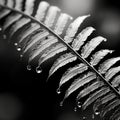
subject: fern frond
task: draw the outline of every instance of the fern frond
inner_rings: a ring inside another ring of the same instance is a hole
[[[7,17],[5,22],[3,26],[4,31],[5,30],[11,25],[18,20],[21,16],[20,14],[14,14],[16,13],[12,14],[12,15]]]
[[[34,4],[35,0],[26,0],[25,7],[25,11],[24,12],[29,15],[32,15],[34,8]]]
[[[52,66],[49,72],[49,77],[56,71],[61,67],[66,65],[66,64],[74,61],[78,58],[77,57],[70,53],[67,53],[65,54],[61,56],[59,56],[61,57],[56,60],[58,61],[55,61],[55,62]]]
[[[50,4],[44,1],[43,1],[41,2],[40,2],[37,12],[35,16],[35,18],[39,21],[43,21],[43,20],[45,16],[47,8],[48,10],[49,5]]]
[[[87,15],[85,16],[79,17],[70,24],[66,32],[66,34],[64,38],[65,42],[67,43],[71,43],[72,42],[74,37],[77,32],[78,29],[82,23],[86,18],[90,16],[91,15]]]
[[[110,120],[119,120],[120,118],[120,107],[118,107],[114,112],[110,118]]]
[[[111,84],[115,87],[117,87],[120,83],[120,75],[117,76],[113,79]]]
[[[12,27],[10,31],[10,37],[11,37],[21,28],[25,25],[29,23],[31,20],[28,18],[22,18],[18,20],[17,21]]]
[[[111,101],[116,97],[115,94],[114,94],[110,92],[108,94],[101,98],[96,101],[93,108],[94,108],[94,112],[95,111],[102,105],[106,104]]]
[[[101,97],[108,93],[109,91],[110,93],[110,89],[105,87],[102,87],[101,89],[90,95],[88,99],[86,100],[82,106],[84,110],[91,104]]]
[[[41,41],[38,41],[38,42],[41,42],[41,44],[40,43],[38,43],[37,48],[36,47],[34,48],[33,49],[32,52],[30,53],[29,62],[30,62],[35,59],[37,56],[40,56],[44,50],[45,51],[47,48],[50,47],[51,45],[54,45],[58,40],[52,36],[49,36],[48,39],[45,40],[44,38],[43,39],[41,39]],[[44,36],[42,35],[44,37]],[[40,44],[40,45],[39,44]]]
[[[14,6],[14,0],[7,0],[7,4],[6,2],[7,7],[13,8]]]
[[[94,105],[94,111],[96,111],[100,105],[104,104],[108,102],[116,97],[116,95],[112,93],[108,93],[110,94],[106,95],[108,92],[110,92],[110,89],[106,87],[102,87],[100,90],[95,92],[96,93],[91,94],[91,96],[87,99],[83,105],[83,109],[86,109],[88,106],[89,105],[93,102],[96,101]],[[116,83],[116,87],[120,84]],[[107,96],[103,97],[105,95]],[[113,83],[112,85],[114,86]],[[98,102],[99,101],[101,102]]]
[[[113,120],[120,120],[120,111],[114,115],[112,119]]]
[[[84,89],[85,90],[80,91],[80,92],[77,97],[77,101],[82,98],[94,91],[100,87],[101,87],[105,84],[103,82],[97,81],[95,82]]]
[[[17,23],[13,25],[11,31],[11,35],[12,37],[14,33],[15,35],[15,32],[19,30],[19,29],[25,25],[30,22],[30,19],[26,18],[22,18],[20,19],[16,22]],[[33,9],[35,0],[26,0],[24,13],[28,15],[31,15],[33,13]]]
[[[30,49],[34,49],[34,47],[37,48],[35,47],[37,43],[39,46],[39,44],[42,45],[46,44],[45,45],[47,44],[41,42],[45,40],[45,39],[49,34],[47,31],[43,30],[40,31],[42,32],[38,32],[40,33],[33,35],[35,36],[32,36],[30,40],[26,42],[25,48],[23,52],[23,55],[25,53]],[[48,44],[51,44],[57,42],[57,40],[53,37],[50,36],[48,39],[52,40],[48,42],[51,42]],[[43,45],[42,47],[44,47]],[[43,44],[41,44],[41,43],[42,43]]]
[[[54,29],[54,32],[59,35],[61,35],[62,34],[65,27],[68,22],[68,21],[73,19],[70,15],[63,13],[61,13],[60,17],[59,17]]]
[[[119,88],[120,81],[120,77],[119,75],[114,78],[113,77],[119,73],[119,67],[111,68],[112,66],[120,60],[120,57],[113,58],[106,60],[99,65],[99,62],[108,54],[114,52],[110,50],[104,50],[95,51],[96,47],[103,41],[107,40],[100,36],[96,37],[92,39],[86,43],[88,37],[92,34],[95,29],[92,27],[88,27],[83,30],[78,34],[78,29],[84,20],[89,17],[89,15],[81,16],[76,19],[77,20],[72,21],[72,17],[65,13],[61,13],[59,8],[55,6],[49,6],[49,3],[44,1],[39,3],[37,7],[38,8],[35,12],[34,5],[36,0],[25,0],[25,8],[23,5],[21,0],[16,0],[12,1],[8,0],[4,2],[0,2],[0,19],[5,19],[4,25],[2,26],[4,31],[8,28],[10,28],[10,39],[19,32],[19,34],[17,38],[18,46],[20,46],[22,50],[22,54],[26,55],[27,52],[29,57],[27,62],[30,62],[36,58],[37,58],[38,65],[37,69],[44,62],[58,54],[58,59],[54,63],[49,72],[49,77],[59,69],[67,64],[72,62],[76,60],[80,63],[75,63],[74,67],[68,69],[63,75],[61,79],[59,84],[59,88],[64,84],[71,79],[73,79],[72,85],[70,85],[65,93],[64,100],[68,97],[74,92],[78,90],[79,93],[76,99],[79,100],[88,95],[90,96],[86,99],[83,105],[83,109],[87,108],[91,104],[94,102],[94,106],[95,105],[99,106],[107,104],[109,106],[105,106],[106,109],[103,109],[101,117],[104,117],[107,113],[119,105],[117,100],[120,100],[120,86]],[[120,117],[116,111],[116,117],[114,113],[114,117],[116,119]],[[90,62],[85,59],[89,57],[91,58]],[[98,70],[93,66],[99,66]],[[94,50],[96,54],[91,54]],[[64,31],[66,31],[66,35],[63,34]],[[101,101],[96,104],[96,102],[99,100]],[[68,53],[64,55],[64,51]],[[74,81],[74,77],[77,77],[75,80]],[[23,12],[22,9],[26,9]],[[80,52],[81,46],[82,50]],[[32,13],[36,13],[35,15]],[[80,77],[76,76],[79,75]],[[107,107],[108,109],[106,112]],[[63,38],[60,37],[63,36]],[[87,74],[86,72],[87,69]]]
[[[47,60],[51,58],[55,55],[59,53],[67,50],[67,47],[65,45],[58,43],[56,44],[51,46],[49,50],[48,48],[42,55],[39,60],[38,64],[40,65]]]
[[[22,34],[18,36],[19,41],[18,42],[19,45],[24,42],[24,44],[27,40],[28,38],[29,39],[36,34],[41,31],[40,26],[38,24],[34,23],[31,24],[31,25],[24,29],[21,33]],[[28,41],[29,41],[30,40],[28,40]]]
[[[12,15],[7,17],[5,22],[3,26],[4,31],[5,30],[16,21],[23,15],[17,13],[13,13]],[[23,0],[16,0],[15,3],[15,7],[13,7],[17,10],[23,11],[22,10],[22,4]],[[9,1],[10,1],[11,0],[9,0]]]
[[[106,41],[106,39],[100,36],[93,38],[92,40],[85,45],[82,49],[82,51],[81,55],[83,58],[87,58],[91,53],[102,41]]]
[[[2,9],[2,12],[0,9],[0,19],[1,19],[10,13],[10,10]]]
[[[116,107],[120,107],[120,100],[118,99],[116,99],[110,103],[105,107],[103,108],[101,113],[100,116],[103,117],[107,114],[105,113],[107,113],[116,108]]]
[[[5,5],[6,1],[4,0],[0,0],[0,4],[3,5]]]
[[[72,46],[74,50],[76,50],[76,51],[80,49],[75,49],[75,48],[78,48],[73,45],[76,45],[78,43],[79,45],[78,46],[80,47],[80,44],[83,44],[80,41],[84,42],[82,40],[84,39],[84,40],[87,39],[87,36],[89,36],[90,33],[95,29],[91,27],[86,28],[85,30],[83,30],[83,33],[82,32],[77,36],[78,38],[74,40],[72,43]],[[75,59],[75,56],[72,55],[71,53],[69,54],[70,55],[68,59],[68,56],[66,56],[66,54],[63,55],[66,60],[64,63],[65,66],[67,63],[69,63],[69,62],[73,62],[73,59],[75,61],[77,58]],[[53,66],[55,66],[55,64],[57,63],[57,61],[59,61],[59,57],[56,62],[56,60]],[[57,69],[56,68],[53,68],[57,70],[59,67]],[[60,58],[62,58],[62,56]],[[79,37],[82,37],[82,38]],[[84,38],[82,39],[82,38]],[[79,42],[79,43],[78,42]],[[75,48],[74,47],[75,47]],[[71,56],[72,56],[72,57]],[[61,66],[62,67],[62,66]],[[52,75],[52,74],[51,75]]]
[[[10,10],[6,9],[4,9],[4,8],[0,10],[0,19],[1,19],[6,16],[10,13]],[[14,1],[12,0],[7,0],[6,6],[12,8],[14,7]],[[4,4],[4,2],[0,2],[2,3],[3,6]],[[5,0],[3,0],[3,1],[4,1]]]
[[[113,52],[112,50],[101,50],[97,52],[91,57],[90,65],[91,64],[93,66],[97,65],[106,55]]]
[[[44,24],[48,27],[49,27],[49,28],[53,26],[58,13],[60,12],[60,9],[59,8],[55,6],[51,6],[48,11]]]
[[[47,2],[41,1],[43,2],[40,2],[37,12],[35,16],[36,20],[41,21],[45,18],[46,10],[48,9],[49,5]],[[40,25],[36,24],[37,23],[32,23],[30,27],[26,30],[22,32],[19,39],[19,43],[25,39],[26,37],[30,35],[34,32],[39,28],[40,28]]]
[[[81,31],[78,36],[73,40],[72,45],[72,46],[75,51],[78,51],[80,48],[84,43],[87,39],[92,33],[95,29],[92,27],[89,27],[85,28],[83,31],[82,29],[82,33]]]
[[[120,57],[115,57],[117,58],[112,58],[107,60],[101,64],[98,71],[102,74],[105,74],[108,69],[110,69],[110,67],[111,67],[120,60]]]
[[[90,72],[88,74],[83,76],[84,77],[79,77],[78,79],[74,80],[74,81],[68,89],[65,94],[65,98],[69,97],[68,96],[79,88],[83,86],[93,80],[96,79],[96,75],[94,73]]]
[[[112,68],[108,71],[107,72],[105,75],[106,80],[109,81],[113,76],[119,72],[120,72],[120,66]]]
[[[16,10],[20,10],[21,11],[22,10],[22,6],[23,0],[15,0],[15,8]]]
[[[77,75],[81,73],[82,73],[88,69],[88,67],[84,64],[80,63],[82,64],[79,64],[73,67],[68,69],[63,75],[61,79],[59,84],[59,88],[65,83]]]

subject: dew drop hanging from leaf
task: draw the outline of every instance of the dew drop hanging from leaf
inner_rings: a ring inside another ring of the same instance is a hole
[[[74,111],[77,112],[77,107],[76,108],[75,106]]]
[[[57,94],[60,94],[61,92],[60,88],[59,88],[56,90]]]
[[[18,43],[14,43],[14,46],[18,46]]]
[[[77,103],[77,107],[80,108],[82,107],[81,102],[78,101]]]
[[[86,120],[86,117],[84,115],[83,120]]]
[[[36,66],[36,71],[38,74],[42,73],[42,70],[40,66],[38,66],[37,68]]]
[[[17,47],[17,51],[21,51],[21,48],[19,47]]]
[[[61,108],[63,105],[63,101],[61,101],[60,104]]]
[[[32,69],[31,66],[32,65],[27,65],[27,70],[31,71],[30,70]]]
[[[95,112],[95,115],[99,115],[100,113],[97,109]]]

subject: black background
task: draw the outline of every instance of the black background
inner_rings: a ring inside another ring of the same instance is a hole
[[[26,70],[27,63],[25,60],[21,60],[19,56],[20,54],[13,45],[13,44],[8,43],[8,39],[3,39],[2,33],[1,31],[0,40],[0,90],[0,94],[3,93],[10,93],[18,97],[20,100],[24,105],[24,113],[21,119],[23,120],[32,119],[42,119],[47,120],[45,119],[58,120],[77,120],[82,119],[83,116],[87,116],[87,120],[92,120],[91,116],[92,110],[91,108],[84,112],[83,113],[80,109],[76,112],[74,112],[74,95],[69,98],[62,108],[61,106],[60,108],[59,104],[63,97],[63,94],[59,95],[57,95],[56,90],[58,86],[59,80],[60,75],[63,71],[56,72],[59,76],[55,75],[46,83],[46,79],[48,74],[48,69],[46,68],[50,67],[51,63],[45,63],[48,65],[44,65],[41,67],[45,67],[43,70],[42,74],[37,74],[35,71],[35,67],[30,71]],[[91,14],[91,18],[85,23],[83,25],[80,29],[81,29],[86,26],[91,25],[97,29],[95,35],[99,35],[98,34],[102,35],[108,39],[110,39],[105,43],[103,44],[99,47],[113,49],[117,51],[112,55],[116,56],[119,56],[120,54],[119,48],[120,44],[120,38],[119,36],[115,37],[112,37],[100,31],[100,26],[103,18],[102,15],[104,15],[104,8],[110,9],[111,10],[115,10],[116,14],[120,12],[119,7],[120,6],[119,1],[109,0],[96,0],[94,11]],[[60,7],[60,1],[56,0],[50,0],[49,3],[53,5],[58,5],[56,6]],[[96,116],[95,120],[99,120],[100,118]],[[117,44],[114,44],[114,41],[117,41]],[[13,41],[15,41],[15,37]],[[111,40],[112,42],[108,41]],[[120,13],[119,16],[120,18]]]

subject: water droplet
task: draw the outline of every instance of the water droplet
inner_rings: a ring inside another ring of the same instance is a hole
[[[21,54],[20,56],[22,59],[23,55],[23,54]]]
[[[99,115],[100,113],[97,109],[95,112],[95,115]]]
[[[81,108],[82,107],[81,102],[78,101],[77,104],[78,108]]]
[[[77,112],[77,107],[76,108],[75,106],[74,111]]]
[[[31,65],[27,65],[27,70],[31,71],[29,70],[31,70]]]
[[[39,66],[37,68],[36,66],[36,71],[39,75],[42,71],[42,70],[40,66]]]
[[[93,115],[92,113],[92,119],[96,118],[95,117],[94,113]]]
[[[87,118],[84,116],[83,119],[84,120]]]
[[[63,101],[61,101],[60,104],[61,108],[63,105]]]
[[[21,48],[19,47],[18,46],[17,51],[21,51]]]
[[[58,93],[56,94],[60,94],[61,92],[60,88],[58,88],[56,92]]]
[[[18,43],[14,43],[15,46],[18,46]]]

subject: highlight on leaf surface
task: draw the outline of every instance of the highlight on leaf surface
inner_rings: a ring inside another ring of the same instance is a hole
[[[68,69],[63,75],[60,81],[59,86],[60,87],[69,80],[76,76],[77,75],[81,73],[82,73],[88,69],[88,67],[84,64],[80,63],[82,64],[79,64],[73,67]]]
[[[67,53],[65,54],[61,56],[59,56],[61,57],[57,59],[51,68],[49,72],[49,76],[50,76],[61,67],[66,65],[67,64],[76,60],[78,58],[76,56],[70,53]]]

